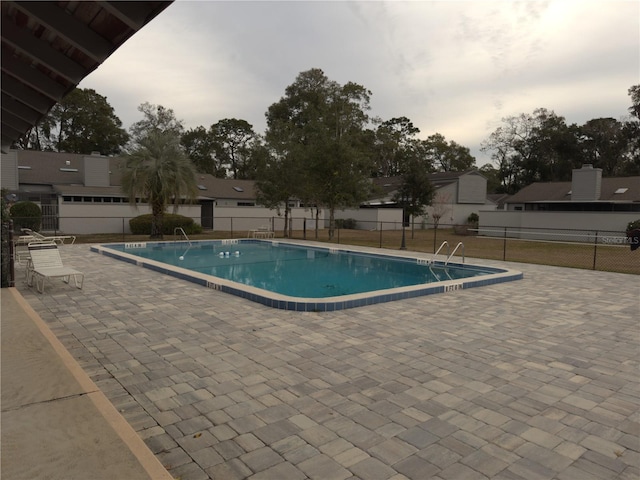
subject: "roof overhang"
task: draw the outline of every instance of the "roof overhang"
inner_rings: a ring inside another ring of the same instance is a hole
[[[505,202],[512,205],[521,204],[584,204],[629,204],[636,203],[640,202],[640,200],[586,200],[582,201],[562,200],[537,200],[533,201]]]
[[[1,128],[2,152],[6,150],[32,128],[58,102],[111,55],[128,39],[173,2],[171,1],[3,1],[1,3],[2,13],[1,36],[2,49],[1,54]]]

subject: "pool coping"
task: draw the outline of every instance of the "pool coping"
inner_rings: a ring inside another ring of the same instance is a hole
[[[115,245],[129,245],[131,249],[151,244],[168,243],[183,244],[220,242],[224,245],[232,245],[242,243],[266,243],[274,245],[282,244],[328,251],[332,253],[345,253],[415,261],[427,265],[444,266],[445,262],[436,259],[433,255],[416,252],[399,253],[371,251],[365,247],[349,246],[329,246],[322,244],[282,240],[231,239],[223,240],[156,242],[148,242],[116,243],[90,246],[90,251],[97,253],[209,288],[231,294],[273,308],[303,312],[317,312],[341,310],[435,294],[454,292],[460,290],[519,280],[523,278],[523,273],[517,270],[500,268],[485,265],[448,262],[449,266],[461,268],[477,267],[493,271],[492,273],[463,279],[450,280],[332,297],[318,298],[294,297],[262,289],[176,266],[141,257],[111,248]]]

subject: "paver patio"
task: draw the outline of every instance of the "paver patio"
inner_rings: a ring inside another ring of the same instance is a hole
[[[64,263],[86,273],[85,287],[81,291],[56,280],[42,296],[19,280],[17,288],[176,479],[274,479],[513,479],[640,479],[640,282],[639,276],[520,264],[506,264],[525,273],[521,281],[335,312],[303,313],[273,309],[90,252],[86,244],[61,247]],[[498,265],[502,263],[480,260],[481,264]]]

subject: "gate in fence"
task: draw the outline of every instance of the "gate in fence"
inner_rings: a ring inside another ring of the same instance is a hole
[[[45,231],[55,231],[59,230],[59,219],[58,204],[41,204],[42,218],[42,222],[41,229]]]

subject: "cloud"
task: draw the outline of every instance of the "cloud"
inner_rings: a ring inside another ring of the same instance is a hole
[[[105,95],[126,127],[140,118],[137,106],[146,101],[172,108],[187,127],[208,126],[224,118],[240,118],[249,121],[259,133],[265,129],[264,112],[278,100],[300,72],[320,67],[330,79],[343,83],[353,80],[372,91],[372,114],[386,120],[397,116],[408,116],[425,137],[437,132],[470,148],[480,158],[479,146],[504,116],[530,112],[543,106],[578,123],[602,116],[624,116],[629,103],[627,88],[637,83],[640,70],[640,3],[620,1],[504,1],[362,2],[182,1],[178,0],[132,38],[79,86]]]

